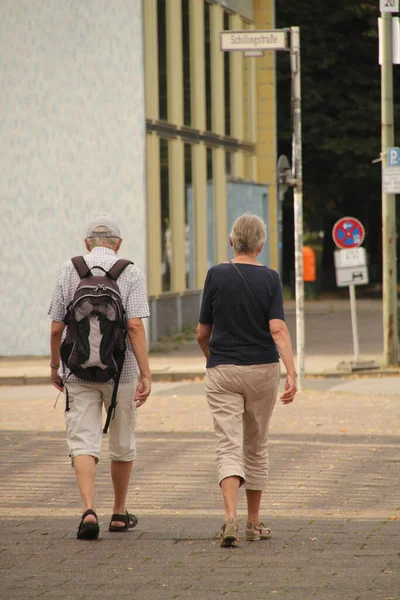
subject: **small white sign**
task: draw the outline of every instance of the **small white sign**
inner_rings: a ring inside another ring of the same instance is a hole
[[[287,48],[287,38],[286,31],[282,30],[245,30],[237,31],[229,30],[220,32],[221,51],[226,51],[266,50],[282,50]]]
[[[385,194],[400,194],[400,167],[387,167],[382,169],[382,189]]]
[[[369,283],[368,272],[368,268],[365,266],[356,267],[342,268],[336,269],[336,283],[338,287],[343,287],[351,285],[365,285]]]
[[[346,268],[361,267],[367,266],[367,259],[366,252],[365,248],[361,247],[356,248],[337,250],[334,253],[334,261],[336,269]]]
[[[399,0],[380,0],[380,12],[399,12]]]

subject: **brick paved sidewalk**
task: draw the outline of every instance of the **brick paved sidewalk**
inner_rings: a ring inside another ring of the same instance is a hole
[[[81,512],[74,477],[66,456],[62,404],[53,410],[54,390],[49,386],[0,387],[0,433],[1,445],[0,600],[65,599],[208,600],[226,597],[244,600],[279,598],[286,600],[395,600],[400,600],[400,489],[399,478],[400,456],[399,438],[400,404],[397,397],[321,392],[300,393],[292,407],[277,406],[272,422],[270,452],[271,476],[263,510],[273,530],[273,539],[263,542],[242,542],[239,549],[221,549],[215,536],[221,526],[221,498],[215,480],[215,442],[201,384],[155,385],[155,394],[141,410],[137,432],[139,456],[134,471],[129,496],[129,508],[139,516],[138,528],[126,534],[110,534],[107,530],[112,504],[106,437],[98,471],[97,500],[102,536],[98,542],[78,542],[74,536]],[[244,493],[240,503],[241,533],[245,525]]]

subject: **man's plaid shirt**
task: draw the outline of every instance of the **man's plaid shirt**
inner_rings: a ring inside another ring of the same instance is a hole
[[[149,310],[143,274],[135,265],[128,265],[118,279],[117,283],[121,293],[123,305],[126,312],[126,319],[137,318],[149,318]],[[67,308],[72,300],[80,279],[70,259],[62,265],[58,274],[57,281],[48,313],[53,321],[63,322]],[[103,247],[95,247],[90,253],[83,256],[89,268],[99,266],[109,270],[118,258],[113,250]],[[137,363],[130,344],[129,338],[127,336],[127,348],[125,360],[121,376],[120,383],[130,383],[138,375],[139,371]],[[67,377],[69,382],[88,384],[70,373],[68,369],[60,368],[60,376]],[[103,274],[102,270],[94,270],[94,274]]]

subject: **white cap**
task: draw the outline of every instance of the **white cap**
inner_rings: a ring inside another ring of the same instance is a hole
[[[121,238],[120,230],[115,220],[108,216],[103,215],[96,218],[88,225],[86,238],[101,237],[110,237]],[[103,228],[107,228],[107,230],[101,231],[96,231],[99,227]]]

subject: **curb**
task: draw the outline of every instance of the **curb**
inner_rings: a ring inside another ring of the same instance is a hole
[[[400,376],[400,369],[395,368],[391,369],[376,369],[365,371],[357,371],[353,372],[339,371],[308,373],[305,376],[306,379],[336,379],[340,378],[345,379],[360,378],[377,377]],[[169,382],[192,381],[204,381],[205,371],[175,371],[167,372],[163,371],[161,372],[153,372],[152,377],[152,382]],[[48,376],[18,376],[8,376],[0,377],[0,386],[18,386],[45,385],[50,383]],[[281,373],[281,378],[285,379],[285,373]]]

